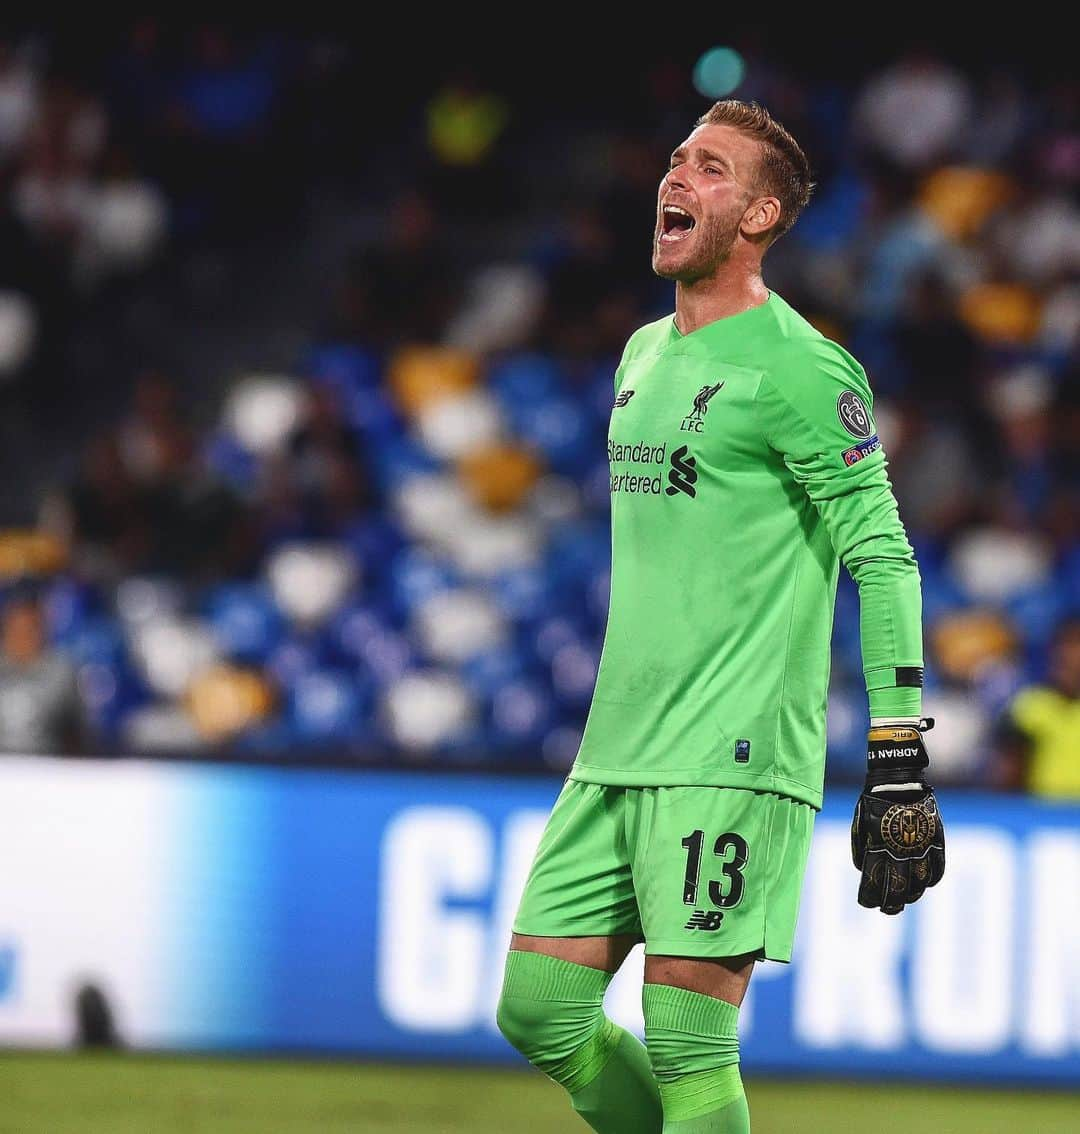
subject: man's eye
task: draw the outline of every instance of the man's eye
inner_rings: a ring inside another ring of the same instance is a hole
[[[712,174],[721,174],[722,172],[719,168],[711,166],[706,166],[705,169],[706,172]]]

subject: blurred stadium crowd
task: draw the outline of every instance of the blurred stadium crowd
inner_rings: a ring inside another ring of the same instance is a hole
[[[351,44],[313,35],[289,41],[203,26],[172,34],[145,20],[82,52],[38,34],[0,38],[0,396],[5,446],[0,751],[199,752],[255,759],[493,763],[564,769],[573,759],[592,691],[606,617],[609,551],[606,434],[614,367],[632,329],[671,310],[671,288],[648,272],[656,186],[669,153],[710,100],[691,85],[691,60],[646,60],[633,97],[548,98],[512,75],[448,68],[389,109]],[[738,45],[745,71],[734,95],[761,100],[804,142],[819,184],[809,210],[766,260],[767,283],[865,363],[901,509],[923,572],[932,750],[939,779],[1080,796],[1080,540],[1077,529],[1080,449],[1080,104],[1076,82],[1036,67],[959,64],[923,50],[901,51],[842,81],[800,73],[748,33]],[[829,725],[831,776],[861,775],[866,718],[855,589],[844,573],[838,598]]]

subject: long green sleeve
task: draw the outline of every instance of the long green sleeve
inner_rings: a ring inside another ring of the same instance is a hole
[[[921,582],[914,554],[899,516],[873,416],[871,393],[862,367],[838,345],[824,339],[792,344],[789,367],[765,374],[758,394],[767,436],[819,512],[835,550],[859,588],[863,668],[872,716],[918,715],[921,711],[922,651]]]

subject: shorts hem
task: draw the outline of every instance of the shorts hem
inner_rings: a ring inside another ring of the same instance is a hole
[[[565,926],[545,926],[542,930],[535,928],[524,928],[517,923],[511,926],[511,933],[527,936],[554,938],[633,936],[640,941],[644,940],[640,927],[603,926],[598,928],[594,926],[584,927],[579,925]]]
[[[751,953],[759,954],[759,958],[784,963],[791,963],[791,949],[785,951],[769,946],[759,939],[755,943],[747,945],[742,944],[730,945],[726,943],[716,942],[659,941],[647,940],[645,944],[645,954],[693,958],[718,958],[739,956]]]

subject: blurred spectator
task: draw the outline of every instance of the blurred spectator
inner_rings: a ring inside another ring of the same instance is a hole
[[[281,187],[289,182],[289,171],[275,161],[271,133],[279,85],[277,60],[269,45],[258,40],[243,42],[222,25],[204,24],[187,37],[185,56],[172,85],[173,96],[165,111],[168,145],[161,150],[165,180],[182,203],[185,220],[192,232],[226,247],[238,245],[274,213],[271,206],[280,200]]]
[[[336,395],[326,387],[314,386],[309,391],[306,414],[289,433],[284,451],[266,460],[257,496],[260,507],[261,542],[266,547],[282,540],[343,537],[351,525],[375,506],[378,500],[373,470],[354,430],[344,422]]]
[[[1042,797],[1080,800],[1080,619],[1071,618],[1059,627],[1051,647],[1048,680],[1046,684],[1027,687],[1016,694],[1001,723],[998,756],[992,777],[997,786],[1009,790],[1025,790]]]
[[[937,415],[943,414],[958,421],[973,439],[979,435],[979,422],[963,411],[974,402],[978,375],[978,345],[970,330],[957,316],[955,298],[940,270],[929,268],[911,280],[897,323],[896,334],[897,362],[903,370],[902,391],[906,400],[917,404],[920,410]]]
[[[503,218],[510,212],[514,197],[509,191],[511,177],[505,163],[499,161],[502,140],[510,118],[510,110],[504,97],[486,87],[480,77],[467,67],[461,67],[435,93],[425,107],[425,122],[429,161],[429,177],[439,201],[458,218],[483,219]]]
[[[896,166],[909,169],[924,169],[934,161],[946,158],[956,151],[972,111],[970,88],[962,73],[926,49],[916,49],[869,81],[858,96],[854,111],[856,137],[874,153]]]
[[[82,707],[77,688],[74,668],[64,656],[49,648],[46,642],[43,613],[36,594],[31,589],[17,588],[4,603],[0,619],[0,752],[58,754],[81,751],[85,741]]]
[[[580,204],[568,210],[565,219],[564,246],[548,274],[546,305],[539,330],[542,347],[556,354],[574,357],[596,357],[612,351],[613,340],[621,340],[614,350],[619,351],[633,328],[633,319],[637,312],[633,299],[620,284],[620,274],[615,271],[616,240],[603,212],[596,206]],[[643,216],[636,244],[643,248],[653,217]],[[613,316],[617,326],[610,327]]]
[[[433,343],[440,341],[446,323],[458,300],[459,270],[445,246],[445,224],[431,199],[415,188],[403,187],[390,205],[380,229],[380,240],[349,255],[338,300],[337,325],[331,328],[332,334],[369,345],[392,346],[410,342]]]
[[[36,114],[38,95],[37,77],[24,52],[18,51],[14,45],[4,38],[0,38],[0,164],[21,144]]]
[[[167,378],[151,371],[137,382],[134,409],[116,432],[106,432],[89,443],[80,472],[66,489],[53,493],[42,510],[42,524],[73,546],[74,557],[91,578],[116,580],[125,573],[155,573],[206,582],[249,569],[253,528],[242,502],[208,467],[197,447],[195,435],[179,413],[175,388]]]
[[[77,567],[90,579],[114,578],[138,568],[146,554],[149,543],[148,517],[136,483],[123,459],[120,443],[114,434],[105,434],[92,440],[84,453],[80,470],[67,488],[51,493],[42,504],[41,525],[71,547]]]

